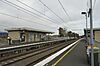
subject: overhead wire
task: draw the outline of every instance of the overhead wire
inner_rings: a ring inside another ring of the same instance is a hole
[[[94,0],[93,8],[94,10],[95,5],[97,0]]]
[[[96,3],[97,0],[94,0],[93,4],[92,7],[93,5],[92,9],[94,10]],[[87,10],[90,8],[88,0],[87,1]]]
[[[27,11],[26,8],[24,12],[24,9],[22,10],[17,7],[14,7],[17,5],[13,6],[15,4],[11,5],[13,3],[9,2],[11,3],[7,2],[4,2],[3,0],[0,0],[2,2],[15,8],[18,9],[23,12],[28,14],[32,16],[35,16],[29,13],[25,11]],[[8,0],[4,0],[6,1]]]
[[[87,5],[86,3],[87,9],[86,7],[86,11],[87,13],[89,9],[89,5],[88,0],[87,1]]]
[[[73,21],[72,20],[70,16],[64,7],[60,0],[58,0],[58,1],[62,8],[65,13],[65,14],[69,19],[69,21]],[[67,21],[67,23],[68,23],[68,22]]]
[[[37,1],[41,2],[41,4],[42,4],[47,8],[55,15],[64,22],[66,22],[59,16],[52,10],[44,3],[40,0]]]
[[[24,18],[11,15],[10,15],[6,13],[0,13],[0,14],[4,15],[15,18],[22,20],[33,23],[36,23],[40,25],[46,26],[49,27],[46,25],[39,23],[29,20],[25,19]],[[51,27],[51,28],[55,28],[50,26],[48,26]]]
[[[34,16],[34,15],[32,15],[32,14],[38,15],[37,16],[41,17],[41,16],[22,7],[24,7],[19,6],[7,0],[0,0],[1,1],[13,7],[18,9],[19,8],[23,9],[23,11],[21,10],[20,11],[24,12],[32,16]],[[43,22],[44,20],[41,19]],[[46,18],[42,17],[43,18],[46,19]],[[12,6],[12,5],[14,5],[14,6]],[[30,13],[32,13],[31,15]],[[6,2],[3,1],[6,1]],[[30,13],[27,13],[30,12]],[[38,18],[38,17],[35,17]],[[11,5],[11,4],[13,4]],[[17,6],[15,7],[15,6]],[[27,12],[26,11],[27,11]],[[39,19],[40,19],[40,18]],[[50,21],[50,20],[49,20]],[[54,23],[54,22],[53,22]],[[56,23],[55,23],[56,24]],[[57,26],[58,26],[58,25]]]
[[[72,21],[69,15],[65,9],[63,5],[60,0],[58,0],[59,3],[64,11],[66,15],[70,20],[71,21]]]
[[[51,18],[41,12],[30,6],[25,3],[20,1],[21,0],[15,0],[18,2],[26,6],[39,13],[47,17],[52,20],[55,20]]]

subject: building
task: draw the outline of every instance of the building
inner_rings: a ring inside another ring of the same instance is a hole
[[[12,43],[19,42],[23,43],[27,42],[31,42],[42,41],[47,34],[52,34],[54,32],[52,32],[41,30],[30,28],[24,27],[22,28],[14,28],[6,29],[8,32],[8,36],[11,38],[12,42]]]
[[[99,41],[100,43],[100,28],[94,28],[93,31],[93,36],[94,40]],[[84,34],[86,37],[86,33],[88,34],[87,35],[90,39],[90,29],[87,29],[87,32],[86,31],[86,29],[84,29]]]
[[[0,38],[7,38],[8,34],[7,32],[0,32]]]
[[[7,32],[0,32],[0,45],[3,44],[1,45],[6,44],[7,44],[7,40],[8,34]]]

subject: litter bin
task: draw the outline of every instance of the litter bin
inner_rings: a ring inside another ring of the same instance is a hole
[[[97,47],[93,47],[94,53],[93,51],[94,59],[94,66],[99,66],[99,48]],[[87,48],[87,59],[89,64],[91,65],[91,47],[89,45]]]

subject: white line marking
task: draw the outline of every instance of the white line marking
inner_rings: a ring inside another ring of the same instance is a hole
[[[35,66],[43,66],[54,59],[55,58],[68,49],[74,45],[81,40],[83,39],[80,39],[78,40],[64,48],[56,53],[52,55],[40,62],[34,65]]]

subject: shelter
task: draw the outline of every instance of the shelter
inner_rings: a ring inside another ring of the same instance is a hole
[[[47,31],[36,29],[24,27],[22,28],[14,28],[6,29],[8,32],[8,36],[11,38],[12,42],[12,43],[17,42],[31,42],[42,41],[43,38],[48,34],[52,34],[54,32]]]
[[[93,28],[93,36],[94,40],[99,41],[100,43],[100,28]],[[85,37],[87,32],[88,37],[89,39],[90,37],[90,28],[89,30],[88,28],[86,33],[86,29],[84,29],[84,33]]]

